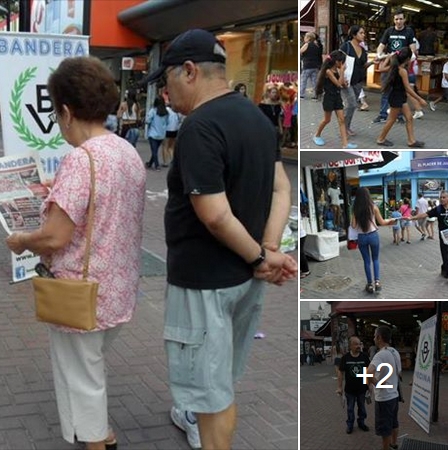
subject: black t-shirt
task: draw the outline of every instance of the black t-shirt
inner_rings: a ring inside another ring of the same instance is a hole
[[[185,118],[177,138],[173,161],[167,177],[169,194],[165,212],[165,228],[168,251],[167,263],[168,283],[185,288],[198,289],[213,289],[231,287],[245,282],[253,277],[253,269],[238,255],[217,240],[197,217],[190,201],[190,195],[214,194],[225,192],[233,213],[256,241],[261,242],[271,205],[275,165],[280,158],[275,130],[264,114],[248,99],[237,92],[231,92],[202,104]]]
[[[280,104],[270,104],[260,103],[258,106],[269,119],[274,126],[274,127],[278,128],[279,126],[279,119],[282,115],[283,114],[282,109]]]
[[[341,358],[341,362],[339,368],[343,372],[345,372],[345,392],[354,395],[362,393],[368,389],[368,385],[363,383],[363,378],[355,376],[363,373],[363,367],[368,367],[370,363],[368,356],[364,353],[360,353],[360,355],[354,358],[349,351]]]
[[[307,48],[301,56],[302,65],[302,69],[319,69],[322,64],[322,48],[314,42],[309,42]]]
[[[352,45],[348,40],[341,46],[340,50],[341,50],[348,55],[355,58],[352,76],[350,82],[351,85],[366,81],[366,71],[365,67],[364,67],[368,60],[368,56],[366,50],[361,47],[361,55],[358,57],[355,50]]]
[[[445,230],[448,229],[448,207],[446,210],[441,204],[436,207],[430,210],[428,210],[426,214],[430,217],[435,217],[438,219],[438,223],[439,231]]]
[[[381,38],[380,43],[386,45],[386,53],[388,53],[401,50],[403,48],[411,45],[416,43],[414,31],[410,27],[406,26],[401,30],[396,30],[395,27],[391,27],[386,30]]]

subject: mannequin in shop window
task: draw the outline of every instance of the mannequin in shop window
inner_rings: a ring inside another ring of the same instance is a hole
[[[341,191],[339,186],[337,185],[336,181],[333,181],[328,189],[327,194],[330,199],[330,208],[333,214],[334,228],[339,231],[340,225],[340,215],[341,217],[340,199]]]

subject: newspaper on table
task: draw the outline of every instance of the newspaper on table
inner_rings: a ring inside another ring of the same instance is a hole
[[[32,231],[40,228],[40,209],[43,202],[49,192],[49,188],[42,184],[43,172],[37,152],[31,151],[20,155],[8,156],[0,158],[0,223],[8,234],[21,231]]]
[[[37,229],[41,226],[40,209],[50,190],[41,182],[44,178],[42,166],[37,151],[28,151],[30,152],[0,158],[0,223],[8,234],[16,232],[29,232]],[[12,282],[18,282],[31,278],[36,275],[34,268],[40,258],[31,251],[27,250],[19,255],[11,253],[12,269]]]

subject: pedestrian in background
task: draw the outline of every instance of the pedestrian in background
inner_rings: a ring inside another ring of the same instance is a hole
[[[165,138],[162,144],[162,167],[168,167],[172,160],[173,156],[175,143],[176,139],[181,123],[181,115],[173,110],[170,105],[167,105],[166,108],[168,112],[168,122],[167,122]]]
[[[260,109],[239,93],[230,90],[225,75],[226,53],[220,42],[209,32],[196,29],[181,34],[168,46],[159,69],[148,77],[149,83],[164,79],[173,109],[186,116],[178,135],[174,157],[168,176],[168,200],[165,211],[165,228],[168,251],[167,261],[168,283],[166,294],[164,337],[168,362],[169,382],[175,405],[170,413],[174,423],[189,433],[185,410],[192,410],[198,422],[202,449],[230,450],[236,426],[236,411],[234,383],[243,373],[246,359],[260,318],[266,281],[279,284],[297,275],[297,263],[289,256],[278,251],[281,237],[290,212],[290,185],[282,164],[275,130]]]
[[[125,94],[124,100],[120,105],[117,112],[117,116],[120,126],[119,131],[120,129],[119,135],[136,147],[139,136],[139,127],[138,123],[140,118],[140,108],[137,99],[137,92],[133,89],[129,89]]]
[[[166,136],[169,114],[162,96],[156,96],[153,103],[153,107],[148,110],[145,121],[147,125],[147,136],[151,151],[151,157],[149,161],[145,163],[146,168],[151,169],[154,165],[154,170],[160,171],[160,167],[158,155],[159,149]]]
[[[377,224],[385,226],[395,223],[395,219],[384,220],[378,208],[372,201],[369,190],[363,187],[357,190],[353,208],[352,227],[358,231],[358,247],[363,258],[365,274],[367,279],[367,283],[365,289],[368,293],[380,292],[382,288],[380,280],[380,266],[379,261],[380,243]],[[372,262],[373,268],[374,280],[372,277]]]
[[[368,62],[368,56],[366,51],[361,44],[365,39],[365,28],[359,25],[352,25],[349,30],[348,40],[339,48],[348,56],[354,58],[353,66],[349,84],[341,90],[341,94],[345,107],[344,113],[345,115],[345,123],[348,135],[351,136],[355,135],[351,125],[353,117],[358,105],[358,100],[367,76],[367,69],[374,61]],[[347,69],[345,65],[344,73]]]
[[[429,208],[428,201],[424,198],[424,194],[423,193],[419,193],[419,198],[417,202],[415,211],[417,215],[421,213],[425,213],[427,212]],[[421,233],[421,240],[423,241],[427,237],[426,232],[427,217],[418,220],[417,223],[418,225],[416,226],[417,230]]]
[[[418,214],[410,220],[417,220],[428,217],[431,218],[437,218],[438,222],[438,227],[440,234],[439,241],[440,239],[440,250],[443,263],[441,267],[441,274],[443,277],[448,278],[448,239],[443,232],[448,229],[448,192],[444,190],[440,194],[440,204],[436,207],[424,213]]]
[[[412,213],[412,209],[410,205],[410,201],[408,198],[404,198],[399,210],[402,217],[401,224],[401,241],[404,242],[405,240],[405,233],[406,235],[406,243],[410,245],[410,232]]]
[[[435,217],[428,217],[426,221],[426,229],[428,237],[428,239],[433,240],[434,240],[434,222],[438,219]],[[436,207],[435,201],[431,200],[428,200],[428,211]]]
[[[401,213],[399,211],[399,207],[395,206],[393,211],[391,215],[391,218],[396,219],[396,221],[393,225],[392,227],[393,235],[393,243],[398,246],[400,242],[401,232],[401,225],[400,220],[402,217]]]
[[[385,326],[380,326],[375,330],[374,341],[379,350],[373,358],[366,372],[374,376],[366,378],[367,382],[375,387],[375,434],[382,437],[382,450],[398,449],[397,439],[398,437],[398,409],[399,403],[398,384],[402,369],[400,355],[395,348],[390,345],[391,339],[391,329]],[[385,385],[377,386],[378,382],[387,378],[387,388]],[[391,370],[385,365],[389,363]]]
[[[99,283],[96,317],[98,326],[90,332],[54,325],[49,326],[50,350],[55,391],[63,438],[72,444],[77,440],[86,443],[87,450],[103,450],[117,445],[114,433],[108,426],[108,409],[105,353],[120,331],[122,324],[130,321],[136,306],[139,275],[143,212],[145,197],[146,174],[140,157],[132,145],[104,128],[106,117],[118,100],[118,94],[111,71],[98,59],[90,57],[65,58],[49,77],[48,88],[60,130],[66,141],[74,147],[61,161],[51,190],[43,205],[41,229],[30,233],[15,233],[8,237],[7,244],[12,251],[20,255],[25,249],[40,255],[47,266],[51,259],[51,270],[56,278],[81,279],[86,240],[88,207],[90,200],[95,206],[89,270],[89,279]],[[89,159],[85,148],[93,157],[96,187],[95,198],[90,198],[91,172]]]
[[[338,380],[338,387],[336,392],[340,395],[345,395],[347,402],[347,421],[346,434],[352,434],[355,421],[355,404],[357,407],[357,423],[359,428],[365,432],[369,431],[369,427],[364,423],[367,417],[367,413],[365,405],[365,394],[368,389],[368,385],[364,383],[362,378],[356,375],[361,374],[369,367],[370,360],[366,354],[362,352],[362,347],[360,339],[356,336],[349,337],[349,352],[342,356],[339,367]]]
[[[237,83],[234,88],[234,91],[240,92],[244,97],[247,97],[247,88],[245,84],[243,83]]]
[[[435,99],[434,101],[430,101],[429,104],[431,111],[436,111],[436,104],[443,100],[447,101],[448,99],[448,62],[446,62],[443,67],[442,72],[442,80],[441,82],[442,94]]]
[[[316,34],[312,32],[305,33],[304,43],[300,49],[301,60],[302,68],[301,66],[300,94],[300,98],[305,98],[306,89],[309,80],[313,91],[313,98],[317,98],[316,89],[317,76],[322,63],[322,48],[316,43]]]
[[[323,102],[324,118],[320,123],[313,139],[314,143],[319,146],[325,145],[325,141],[321,136],[324,129],[331,121],[332,112],[335,112],[338,121],[342,142],[342,148],[353,149],[357,148],[356,144],[348,142],[347,131],[345,124],[343,109],[343,104],[341,94],[341,89],[346,86],[345,80],[341,77],[340,72],[346,60],[346,56],[340,49],[332,52],[328,55],[323,63],[317,79],[316,92],[319,97],[324,92]]]

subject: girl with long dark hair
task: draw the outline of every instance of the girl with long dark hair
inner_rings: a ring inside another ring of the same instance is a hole
[[[344,119],[343,104],[341,94],[341,88],[345,87],[345,82],[338,71],[342,69],[346,59],[346,55],[339,49],[328,54],[323,63],[317,79],[316,88],[316,95],[318,96],[324,93],[323,100],[324,118],[320,123],[313,139],[314,143],[319,146],[325,145],[325,141],[321,136],[322,131],[331,121],[331,117],[333,110],[336,114],[341,134],[342,144],[343,148],[353,149],[358,148],[356,144],[348,142],[347,132]]]
[[[408,65],[412,56],[412,52],[409,47],[405,47],[391,55],[390,63],[389,74],[382,89],[383,92],[389,92],[389,97],[390,113],[381,133],[377,140],[377,144],[381,146],[392,147],[393,143],[385,138],[394,124],[401,111],[406,119],[406,129],[408,141],[408,147],[415,148],[420,148],[424,147],[425,143],[415,139],[413,127],[413,116],[410,108],[407,102],[407,96],[414,98],[417,102],[423,106],[427,106],[427,102],[416,93],[409,83],[408,72]]]
[[[153,107],[148,110],[145,121],[148,126],[147,131],[147,136],[151,150],[151,157],[149,161],[145,163],[146,168],[150,169],[154,164],[154,170],[160,171],[160,168],[158,156],[159,148],[166,136],[169,114],[162,96],[156,96],[154,100]]]
[[[357,190],[353,210],[353,215],[351,223],[352,227],[358,231],[358,247],[361,253],[364,263],[364,268],[367,280],[365,290],[369,293],[377,292],[381,291],[379,259],[380,243],[377,224],[384,226],[394,224],[396,219],[384,220],[378,208],[372,201],[368,188],[360,188]],[[371,267],[373,261],[374,280],[372,277],[372,271]]]

